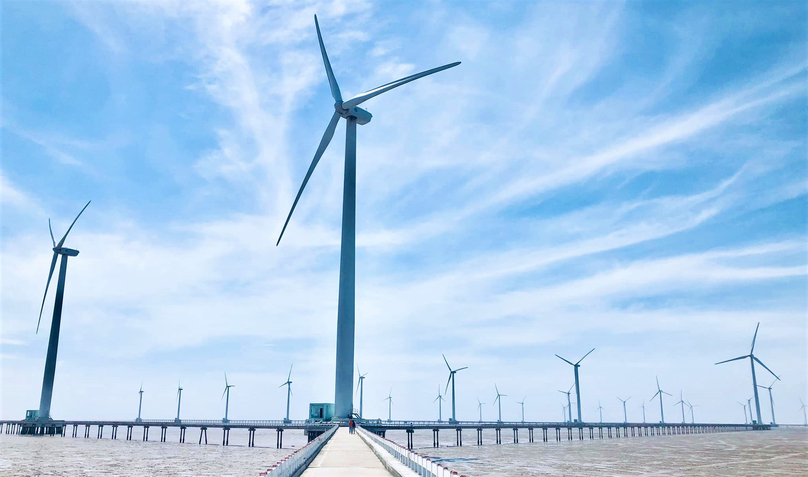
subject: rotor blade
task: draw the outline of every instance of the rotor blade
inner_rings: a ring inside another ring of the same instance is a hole
[[[764,364],[756,357],[753,356],[753,358],[756,362],[762,366],[774,376],[778,381],[780,378]]]
[[[44,304],[46,299],[49,286],[55,267],[58,256],[59,255],[54,251],[49,274],[46,284],[45,294],[44,294],[39,317],[37,325],[36,332],[38,335],[38,330],[40,326],[41,318],[44,307]]]
[[[450,371],[451,372],[452,370],[449,364],[447,359],[445,358],[445,354],[442,354],[444,360],[447,366],[447,367]]]
[[[575,366],[573,365],[575,364],[571,362],[560,356],[556,354],[555,356],[571,365]]]
[[[452,378],[452,374],[451,372],[447,381],[446,388],[444,392],[448,392],[448,388]]]
[[[568,392],[566,393],[570,393],[573,388],[574,388],[575,384],[571,385],[571,386]]]
[[[561,390],[558,390],[558,392],[565,394],[565,395],[569,393],[566,392]]]
[[[727,360],[715,363],[716,365],[725,363],[737,360],[744,359],[749,357],[749,355],[744,355],[746,356],[743,356]]]
[[[758,322],[755,333],[753,339],[751,348],[750,353],[750,355],[753,354],[756,338],[760,324],[760,322]]]
[[[498,396],[500,394],[496,385],[495,383],[495,389],[497,393]]]
[[[576,364],[576,365],[580,363],[584,359],[596,349],[594,348],[591,350],[579,360]]]
[[[660,392],[662,393],[672,397],[673,396],[669,393],[662,391]]]
[[[400,79],[383,85],[356,96],[343,103],[343,109],[349,109],[358,105],[374,97],[397,87],[418,79],[459,65],[461,62],[456,62],[438,67],[409,76]]]
[[[335,111],[329,124],[326,129],[309,168],[306,174],[288,215],[276,245],[278,245],[282,237],[305,187],[324,152],[328,146],[332,138],[340,117],[339,113]]]
[[[56,246],[55,240],[52,231],[51,222],[50,218],[48,219],[50,235],[52,240],[53,247],[55,248]]]
[[[228,382],[226,374],[226,373],[225,371],[224,375],[226,383],[226,387],[228,386]]]
[[[293,365],[293,363],[290,367],[289,375],[288,376],[287,381],[290,381],[291,377],[291,374]]]
[[[657,395],[661,393],[661,391],[659,391],[653,395],[652,398],[648,399],[650,400],[653,400]]]
[[[327,54],[322,37],[317,17],[315,14],[315,24],[320,48],[329,83],[332,96],[336,103],[342,103],[342,99],[340,90],[335,77],[329,60]]]
[[[221,400],[223,399],[229,387],[227,385],[224,389],[222,396],[220,399]]]
[[[63,237],[60,241],[55,247],[56,248],[60,248],[63,244],[66,238],[73,226],[76,222],[85,209],[88,207],[91,201],[87,201],[89,202],[85,205],[71,224],[70,226]]]
[[[458,372],[462,370],[468,369],[468,367],[463,367],[459,368],[453,371]]]
[[[658,390],[661,389],[659,384],[658,377],[657,375],[656,377],[656,383],[658,387]]]

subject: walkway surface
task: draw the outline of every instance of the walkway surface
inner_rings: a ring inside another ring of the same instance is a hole
[[[318,454],[302,475],[304,477],[339,476],[371,476],[390,477],[391,474],[387,471],[378,458],[358,434],[351,435],[346,427],[340,427]]]

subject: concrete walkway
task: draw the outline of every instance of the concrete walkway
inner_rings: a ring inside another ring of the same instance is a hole
[[[378,458],[363,440],[356,434],[351,435],[347,428],[341,426],[322,449],[302,475],[303,477],[338,476],[357,476],[361,477],[368,476],[390,477],[391,474],[387,471]]]

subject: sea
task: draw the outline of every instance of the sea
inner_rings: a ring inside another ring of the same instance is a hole
[[[520,444],[513,444],[512,431],[503,429],[501,446],[494,444],[494,431],[484,431],[483,446],[476,446],[476,431],[464,432],[463,447],[455,446],[455,432],[441,432],[441,448],[432,448],[432,431],[415,432],[414,451],[431,458],[469,477],[498,476],[611,476],[634,475],[707,476],[808,476],[808,427],[781,427],[770,431],[683,435],[611,438],[584,440],[540,442],[541,431],[535,431],[536,443],[527,443],[527,431],[520,431]],[[247,447],[247,431],[231,430],[230,446],[222,446],[220,433],[208,430],[208,444],[198,445],[198,434],[189,427],[184,444],[178,443],[178,431],[169,429],[166,443],[159,442],[159,429],[144,443],[137,428],[131,441],[120,439],[126,429],[119,430],[118,440],[111,440],[107,428],[103,439],[97,439],[96,429],[92,429],[90,438],[83,438],[83,428],[79,428],[78,438],[72,438],[69,427],[67,437],[37,437],[0,434],[0,475],[23,476],[256,476],[274,463],[306,443],[306,438],[302,431],[284,431],[284,449],[275,449],[275,431],[256,431],[256,447]],[[391,430],[387,438],[406,445],[406,433]]]

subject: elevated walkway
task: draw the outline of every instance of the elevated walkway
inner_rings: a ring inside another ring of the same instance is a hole
[[[393,474],[388,472],[383,464],[366,443],[362,440],[358,434],[351,435],[346,427],[341,427],[321,450],[302,475],[304,477],[344,476],[371,477],[389,477]]]

